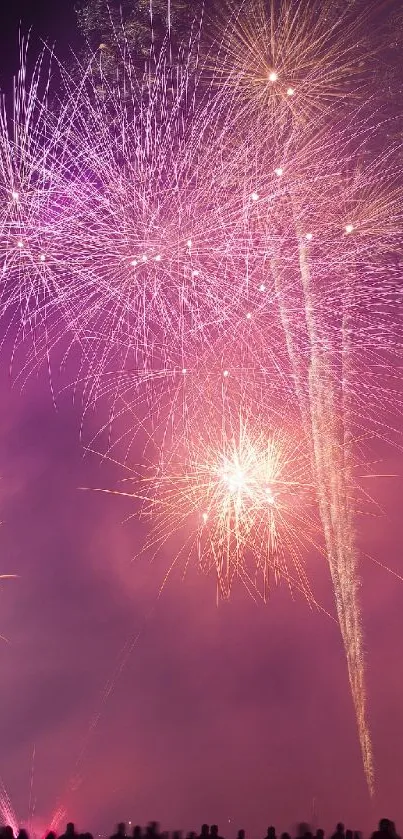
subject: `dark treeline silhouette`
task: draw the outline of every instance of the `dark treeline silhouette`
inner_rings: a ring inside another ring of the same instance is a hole
[[[111,835],[110,839],[183,839],[183,831],[179,830],[171,831],[161,831],[159,823],[152,820],[144,827],[137,825],[128,832],[126,830],[126,825],[122,822],[118,824],[115,832]],[[362,833],[356,830],[346,829],[343,823],[339,822],[336,826],[335,832],[326,835],[324,829],[318,828],[314,833],[307,823],[299,823],[295,839],[362,839]],[[400,839],[396,831],[394,822],[389,819],[383,818],[379,823],[378,829],[372,834],[371,839]],[[40,839],[94,839],[90,832],[77,832],[73,823],[69,822],[66,826],[65,832],[58,837],[52,830]],[[186,839],[224,839],[220,834],[218,826],[214,824],[210,826],[206,823],[201,826],[200,833],[193,831],[186,833]],[[277,833],[275,826],[269,826],[264,839],[293,839],[288,832]],[[0,839],[15,839],[13,828],[8,825],[0,828]],[[22,828],[18,832],[17,839],[29,839],[29,833]],[[244,829],[238,829],[236,839],[249,839]]]

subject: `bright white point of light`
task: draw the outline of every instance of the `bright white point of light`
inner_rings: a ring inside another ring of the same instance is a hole
[[[273,71],[270,72],[268,77],[270,82],[274,83],[275,82],[278,80],[278,76],[277,72],[273,70]]]
[[[187,372],[187,368],[182,368],[182,373],[184,376]]]
[[[199,271],[195,269],[193,270],[192,271],[192,276],[194,277],[198,277],[199,275]]]
[[[208,514],[205,512],[203,512],[202,517],[204,523],[206,523],[208,518]]]
[[[189,238],[187,241],[187,247],[190,248],[192,247],[192,239]]]
[[[146,254],[143,254],[142,257],[142,262],[144,263],[148,261],[148,258]]]
[[[158,253],[155,257],[155,261],[159,262],[160,260],[161,262],[161,255],[159,254]]]
[[[249,311],[246,315],[246,317],[249,321],[252,317],[252,316],[250,312]]]
[[[232,493],[238,492],[243,489],[245,483],[245,479],[243,471],[235,467],[229,474],[227,472],[223,473],[223,480],[228,486],[229,491]]]
[[[134,268],[137,264],[137,261],[138,260],[134,259],[131,262],[131,264]]]
[[[19,193],[16,191],[12,191],[12,196],[13,200],[17,201],[19,197]]]
[[[23,248],[23,243],[20,239],[17,243],[18,248]]]
[[[251,200],[256,202],[257,201],[259,200],[259,194],[257,192],[253,192],[251,195]]]
[[[349,223],[345,225],[345,231],[347,234],[351,234],[353,232],[354,228],[353,224]]]
[[[223,377],[225,377],[225,378],[229,376],[229,372],[228,370],[224,370],[223,373]]]
[[[262,283],[259,287],[259,291],[264,292],[266,289],[266,287],[264,283]]]
[[[293,96],[295,92],[295,91],[292,87],[288,87],[287,90],[287,96]]]
[[[270,487],[266,487],[266,497],[268,504],[272,505],[273,503],[274,505],[275,501],[272,491]]]
[[[311,241],[313,237],[313,234],[309,232],[307,234],[306,232],[305,238],[309,241]]]
[[[45,262],[46,257],[44,256],[46,255],[42,254],[40,256],[40,260],[41,262]]]
[[[279,177],[283,175],[283,168],[281,167],[277,167],[274,171],[277,176]]]

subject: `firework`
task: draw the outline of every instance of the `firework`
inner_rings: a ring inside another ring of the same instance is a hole
[[[15,837],[18,835],[19,829],[19,823],[15,812],[9,795],[2,779],[0,777],[0,810],[3,823],[11,826]]]
[[[314,546],[320,551],[320,534],[316,512],[316,499],[306,446],[295,429],[270,428],[266,417],[258,429],[255,412],[246,420],[241,409],[226,398],[222,405],[207,407],[199,418],[193,416],[191,433],[181,443],[170,448],[166,441],[155,463],[137,470],[130,469],[123,489],[115,492],[133,497],[136,503],[136,515],[151,520],[151,534],[143,550],[161,553],[164,547],[180,543],[180,548],[174,548],[175,558],[166,575],[165,580],[174,566],[194,564],[207,573],[214,571],[219,595],[228,597],[235,580],[240,580],[252,594],[267,598],[271,576],[276,581],[285,580],[291,589],[301,591],[311,604],[315,603],[304,568],[303,559],[306,552]]]
[[[101,54],[74,78],[62,70],[63,94],[50,109],[47,90],[40,97],[40,65],[29,82],[21,72],[11,130],[5,109],[1,123],[1,186],[4,197],[0,234],[2,310],[20,319],[20,331],[35,331],[34,355],[40,358],[65,337],[65,351],[77,350],[79,371],[73,381],[83,383],[86,410],[105,397],[108,403],[108,446],[111,425],[131,445],[141,427],[145,445],[160,451],[150,476],[135,472],[130,493],[153,523],[156,550],[181,531],[184,542],[175,561],[184,556],[216,574],[219,591],[227,597],[235,577],[266,597],[270,574],[300,588],[313,601],[300,556],[318,540],[300,535],[309,531],[316,497],[335,594],[368,785],[373,790],[372,752],[367,726],[352,495],[355,427],[383,427],[382,399],[372,367],[401,342],[396,306],[400,293],[402,234],[402,191],[394,143],[382,152],[378,129],[369,113],[376,97],[361,103],[356,93],[368,50],[358,36],[362,20],[347,13],[334,17],[329,4],[268,4],[252,0],[229,12],[211,75],[210,56],[200,68],[191,43],[176,67],[167,47],[150,59],[141,78],[124,46],[117,81],[108,81]],[[294,421],[284,430],[285,414]]]
[[[228,3],[224,5],[219,19],[212,28],[218,33],[211,52],[214,58],[206,63],[211,69],[213,82],[223,96],[231,101],[231,118],[241,132],[260,131],[268,138],[268,133],[281,133],[283,139],[310,122],[316,122],[340,104],[345,105],[357,97],[357,87],[364,83],[369,61],[369,49],[362,35],[364,15],[353,9],[326,2],[300,5],[287,0],[277,3],[273,0],[244,0],[240,3]]]
[[[62,264],[55,257],[54,227],[56,216],[53,208],[57,203],[58,185],[63,172],[62,149],[62,110],[49,107],[51,55],[45,51],[31,69],[28,57],[28,43],[22,43],[20,70],[14,85],[14,98],[12,104],[4,97],[0,114],[0,187],[2,210],[0,221],[0,255],[1,261],[0,312],[7,317],[8,326],[14,320],[17,330],[22,336],[27,332],[33,333],[38,324],[46,324],[60,295],[62,280]]]

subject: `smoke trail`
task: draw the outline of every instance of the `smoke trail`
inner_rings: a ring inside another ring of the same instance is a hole
[[[279,259],[272,261],[271,266],[287,349],[294,376],[296,394],[299,402],[303,426],[311,451],[312,468],[316,478],[320,515],[322,523],[338,618],[346,656],[348,674],[356,717],[364,770],[370,795],[374,793],[374,775],[372,746],[366,719],[366,697],[362,634],[361,630],[357,572],[358,558],[353,525],[353,513],[349,499],[351,468],[352,433],[349,427],[347,406],[349,353],[347,319],[343,321],[342,336],[343,342],[343,397],[338,399],[338,381],[332,365],[331,353],[321,333],[321,325],[313,290],[306,246],[299,236],[298,252],[300,281],[303,297],[303,335],[298,333],[292,313],[295,302],[290,302],[290,281],[289,272]]]
[[[351,509],[348,498],[346,455],[348,462],[351,448],[351,437],[339,416],[343,405],[337,405],[337,391],[330,353],[324,347],[320,335],[320,327],[317,319],[306,247],[300,239],[299,251],[300,276],[305,299],[306,320],[310,345],[309,388],[314,456],[314,460],[318,482],[320,514],[323,523],[330,570],[334,589],[337,612],[345,650],[350,684],[357,721],[359,737],[366,780],[371,796],[374,791],[374,775],[372,746],[366,719],[366,697],[362,634],[361,630],[357,572],[358,558]],[[349,450],[344,450],[346,442]]]

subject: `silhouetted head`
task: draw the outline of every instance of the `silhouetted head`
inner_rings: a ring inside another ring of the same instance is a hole
[[[14,839],[14,835],[13,828],[9,825],[7,825],[3,827],[2,832],[4,839]]]
[[[344,833],[344,824],[340,822],[336,824],[336,832],[340,834],[343,833]]]
[[[316,839],[324,839],[324,830],[320,828],[316,830]]]
[[[201,831],[201,836],[206,837],[210,836],[209,835],[209,825],[207,824],[202,824]]]
[[[218,837],[218,826],[214,824],[215,825],[211,825],[210,832],[210,836],[213,837]]]
[[[28,832],[24,828],[20,828],[18,834],[18,839],[29,839]]]
[[[345,835],[346,839],[353,839],[353,831],[349,829],[347,829],[345,833]]]
[[[69,836],[74,836],[75,834],[75,828],[74,823],[70,822],[66,824],[66,835]]]
[[[117,835],[121,837],[124,837],[126,833],[126,827],[125,823],[121,822],[122,823],[118,823],[117,828]]]
[[[269,826],[267,830],[267,835],[268,839],[276,839],[276,830],[274,826]]]
[[[56,839],[56,833],[53,831],[49,831],[46,835],[45,839]]]
[[[237,839],[245,839],[245,830],[243,829],[238,830]]]
[[[281,839],[291,839],[290,835],[288,834],[290,833],[284,832],[281,835]]]
[[[133,839],[141,839],[142,835],[142,829],[140,825],[136,825],[133,829]]]
[[[386,818],[382,818],[379,823],[379,831],[384,832],[389,832],[390,824],[390,820]]]

